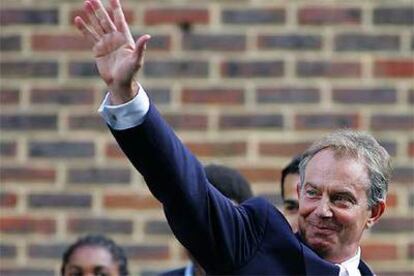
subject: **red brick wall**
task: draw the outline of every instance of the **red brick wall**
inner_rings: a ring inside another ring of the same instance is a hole
[[[375,135],[393,157],[395,170],[385,216],[364,238],[363,255],[379,275],[406,275],[413,272],[414,244],[413,234],[414,184],[414,117],[413,113],[414,95],[414,37],[412,31],[414,23],[414,9],[411,1],[276,1],[266,0],[222,1],[129,1],[125,3],[127,16],[135,35],[147,32],[153,36],[147,51],[146,64],[139,78],[154,101],[188,146],[205,162],[219,162],[237,168],[251,181],[255,193],[278,202],[280,170],[293,155],[301,151],[316,138],[338,127],[350,127],[368,131]],[[1,184],[0,247],[1,275],[53,275],[59,271],[61,251],[79,235],[94,231],[104,232],[126,247],[133,272],[155,271],[177,266],[185,263],[182,251],[168,229],[159,205],[150,195],[142,179],[131,167],[120,152],[96,111],[106,88],[98,78],[89,47],[73,27],[72,21],[83,1],[15,0],[2,2],[0,13],[0,66],[1,74],[0,97],[0,178]]]

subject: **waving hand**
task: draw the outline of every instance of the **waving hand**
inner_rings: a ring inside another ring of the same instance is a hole
[[[134,41],[124,16],[119,0],[110,0],[110,10],[113,14],[113,20],[111,19],[100,0],[86,0],[84,4],[85,13],[88,18],[88,24],[79,15],[75,19],[75,25],[82,33],[85,38],[94,44],[93,50],[98,70],[101,77],[104,80],[111,92],[111,100],[113,104],[121,104],[133,98],[137,92],[135,85],[134,77],[143,65],[144,53],[147,43],[150,38],[150,35],[144,35]]]

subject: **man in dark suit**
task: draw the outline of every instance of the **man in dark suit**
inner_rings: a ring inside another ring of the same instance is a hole
[[[208,180],[214,187],[226,197],[233,201],[234,205],[238,205],[245,201],[253,196],[249,183],[238,171],[222,165],[212,164],[205,166],[205,173]],[[163,276],[197,276],[206,275],[204,270],[190,254],[191,261],[187,266],[162,273]]]
[[[371,271],[360,258],[360,240],[364,230],[373,226],[384,212],[387,189],[391,172],[389,155],[372,136],[348,130],[338,131],[314,143],[305,153],[300,165],[301,184],[298,190],[299,200],[299,233],[295,235],[284,217],[273,205],[261,198],[253,198],[236,207],[208,182],[202,165],[181,142],[150,102],[144,90],[134,79],[143,64],[144,50],[150,36],[145,34],[134,41],[128,27],[118,0],[110,0],[114,20],[111,19],[99,0],[86,0],[85,11],[88,16],[89,24],[79,17],[74,18],[76,26],[94,45],[93,49],[98,69],[102,79],[106,82],[109,92],[100,108],[101,115],[105,118],[115,138],[131,162],[143,176],[153,195],[162,203],[168,221],[176,237],[191,253],[209,274],[270,275],[372,275]]]

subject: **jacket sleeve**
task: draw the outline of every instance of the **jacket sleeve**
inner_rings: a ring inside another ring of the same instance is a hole
[[[256,251],[263,237],[268,211],[268,205],[262,204],[247,203],[240,206],[235,206],[209,183],[205,175],[203,167],[193,154],[186,148],[168,125],[162,118],[154,106],[151,105],[142,124],[138,126],[124,130],[110,129],[121,148],[135,167],[143,176],[151,192],[163,205],[164,211],[172,230],[178,239],[209,273],[226,273],[244,264]]]

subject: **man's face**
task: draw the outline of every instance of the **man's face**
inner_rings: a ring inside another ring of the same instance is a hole
[[[301,235],[308,245],[323,258],[335,263],[339,263],[355,255],[364,229],[372,224],[371,212],[368,208],[366,190],[369,184],[367,169],[361,162],[346,156],[342,157],[335,157],[333,150],[325,149],[316,154],[308,163],[305,173],[304,184],[299,193],[299,227]]]
[[[298,228],[298,218],[299,206],[298,201],[297,186],[300,182],[300,178],[299,174],[287,174],[284,180],[284,200],[283,204],[284,204],[283,212],[294,232],[297,232]]]

